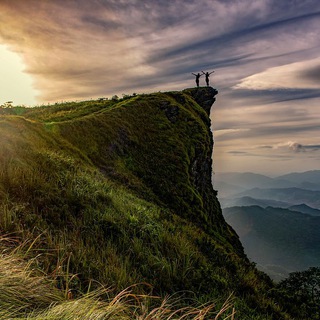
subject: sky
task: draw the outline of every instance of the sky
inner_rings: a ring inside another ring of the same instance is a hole
[[[219,92],[211,114],[214,139],[214,172],[253,172],[274,175],[320,169],[320,0],[314,0],[128,0],[0,0],[0,74],[0,105],[10,100],[15,104],[33,105],[64,101],[84,100],[125,94],[180,90],[195,86],[195,78],[191,73],[214,71],[210,78],[210,85],[216,88]],[[203,76],[199,85],[206,85]]]

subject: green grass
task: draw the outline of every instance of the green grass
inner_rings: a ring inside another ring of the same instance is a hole
[[[184,299],[183,295],[172,296],[162,299],[158,296],[153,296],[150,291],[150,286],[142,284],[129,287],[116,294],[109,288],[100,287],[99,289],[80,294],[75,298],[68,287],[57,289],[58,277],[63,277],[71,283],[73,276],[65,272],[58,271],[50,275],[43,274],[38,267],[39,257],[28,260],[28,255],[34,243],[18,243],[11,238],[1,237],[0,242],[1,251],[0,260],[0,319],[43,319],[59,319],[63,320],[72,319],[170,319],[209,319],[215,317],[215,319],[225,319],[233,317],[234,310],[229,298],[218,310],[215,303],[202,305],[195,300],[191,303],[188,299],[186,307],[181,307],[181,303]],[[149,294],[143,295],[136,293],[136,287],[143,286],[149,289]],[[59,265],[60,269],[63,269],[63,265]]]
[[[29,253],[37,259],[37,268],[47,275],[52,275],[65,298],[67,292],[80,299],[87,290],[99,290],[101,285],[112,288],[111,298],[136,283],[149,283],[153,288],[153,294],[162,298],[180,292],[190,292],[202,304],[215,300],[218,311],[232,293],[237,312],[242,319],[270,319],[287,317],[269,293],[274,288],[271,280],[260,272],[247,260],[237,237],[224,221],[219,204],[211,185],[211,166],[212,140],[207,113],[188,95],[180,93],[158,93],[137,96],[116,101],[103,101],[60,104],[26,110],[18,116],[11,110],[11,114],[0,116],[0,211],[0,227],[2,234],[11,233],[23,240],[36,239]],[[176,308],[184,308],[188,314],[191,300],[175,301]],[[137,286],[134,294],[145,296],[149,294],[149,289],[144,286]],[[178,314],[171,319],[185,319]]]

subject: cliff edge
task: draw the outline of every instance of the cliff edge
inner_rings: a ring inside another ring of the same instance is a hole
[[[75,102],[35,108],[13,108],[3,110],[0,119],[0,165],[0,194],[3,213],[0,220],[1,233],[16,233],[20,237],[37,239],[33,246],[38,250],[50,252],[41,263],[42,267],[49,272],[54,272],[58,261],[68,260],[68,272],[78,275],[73,289],[87,288],[90,278],[120,291],[135,283],[150,283],[153,287],[154,293],[163,296],[180,291],[191,292],[201,301],[216,300],[219,307],[232,293],[240,319],[253,319],[260,316],[266,319],[285,318],[278,305],[267,293],[274,287],[271,280],[255,268],[246,257],[238,237],[224,220],[219,203],[211,183],[213,142],[209,116],[217,91],[210,87],[185,90],[181,92],[171,92],[135,95],[121,99]]]

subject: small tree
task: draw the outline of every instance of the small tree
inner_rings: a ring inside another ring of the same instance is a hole
[[[282,281],[278,285],[278,289],[283,292],[292,303],[303,311],[307,319],[320,319],[320,268],[316,267],[312,267],[307,270],[299,272],[290,273],[288,278]]]

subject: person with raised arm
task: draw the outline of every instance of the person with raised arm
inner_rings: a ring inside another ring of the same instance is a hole
[[[199,74],[191,73],[197,78],[195,79],[197,87],[199,87],[199,80],[202,75],[203,74],[197,73]]]
[[[207,72],[205,73],[203,70],[202,72],[205,76],[205,80],[208,87],[209,85],[209,76],[215,71],[209,72],[211,73]]]

